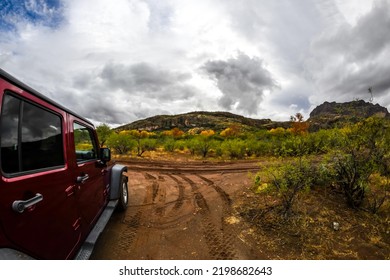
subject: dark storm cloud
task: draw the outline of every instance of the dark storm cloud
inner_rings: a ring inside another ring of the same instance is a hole
[[[112,92],[108,91],[103,87],[97,87],[95,86],[90,88],[85,88],[80,92],[76,93],[77,87],[73,90],[58,88],[56,90],[56,101],[78,114],[87,118],[100,122],[115,124],[123,123],[129,121],[129,108],[119,106],[125,102],[113,98]],[[89,76],[87,81],[94,82]]]
[[[330,92],[335,93],[337,92],[350,97],[350,99],[359,98],[365,99],[369,99],[370,95],[367,88],[371,88],[374,97],[378,97],[390,94],[390,65],[378,65],[375,63],[372,64],[366,65],[359,71],[350,73],[345,73],[339,83],[337,83],[329,89]]]
[[[109,63],[101,69],[77,75],[72,79],[75,92],[65,91],[61,89],[56,90],[61,93],[60,102],[66,104],[73,110],[88,118],[102,122],[119,124],[140,118],[140,116],[151,116],[155,114],[169,113],[163,105],[181,101],[190,102],[199,91],[196,87],[188,84],[188,80],[192,77],[190,74],[163,69],[147,63],[140,63],[127,65],[123,64]],[[154,108],[150,108],[150,106],[161,106]]]
[[[265,68],[261,59],[255,57],[251,58],[245,54],[241,53],[235,58],[231,58],[225,61],[221,60],[215,60],[206,62],[202,68],[210,77],[216,80],[218,88],[219,88],[223,95],[219,100],[219,105],[225,109],[230,110],[237,102],[237,109],[241,110],[250,114],[256,114],[260,103],[261,103],[265,90],[271,90],[277,87],[277,84],[269,71]]]
[[[374,94],[378,97],[388,94],[390,90],[390,4],[386,1],[377,1],[370,12],[358,20],[355,26],[344,24],[332,32],[322,34],[311,46],[311,56],[307,61],[307,66],[308,72],[321,90],[326,94],[333,97],[347,99],[361,98],[366,99],[369,97],[368,88],[372,86]]]
[[[195,89],[185,84],[186,81],[191,78],[191,74],[170,71],[156,67],[146,63],[139,63],[133,65],[111,64],[106,65],[102,71],[100,76],[107,84],[110,88],[119,89],[133,94],[142,93],[145,97],[167,100],[185,99],[190,97],[195,93]]]

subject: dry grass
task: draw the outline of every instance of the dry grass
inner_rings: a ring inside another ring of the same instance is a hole
[[[239,215],[244,218],[250,230],[246,229],[247,233],[257,240],[258,247],[264,254],[264,258],[271,259],[302,259],[306,260],[315,259],[319,260],[340,259],[390,259],[390,222],[388,208],[385,208],[376,215],[365,211],[359,211],[348,208],[341,194],[334,189],[326,191],[322,188],[315,188],[308,194],[301,196],[294,209],[294,214],[287,219],[280,215],[276,206],[277,199],[271,195],[256,195],[247,193],[245,197],[235,206]],[[333,227],[333,222],[337,222],[340,226],[337,230]]]

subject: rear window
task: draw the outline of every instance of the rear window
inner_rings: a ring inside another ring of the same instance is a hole
[[[1,118],[1,131],[0,135],[1,155],[1,167],[4,174],[12,174],[50,168],[54,168],[60,166],[64,166],[64,156],[61,117],[58,115],[39,106],[18,98],[10,94],[5,94],[3,100]]]

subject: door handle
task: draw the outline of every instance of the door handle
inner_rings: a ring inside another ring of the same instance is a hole
[[[89,175],[88,174],[84,174],[86,175],[78,176],[76,180],[78,184],[79,183],[84,184],[86,180],[90,179],[89,178]]]
[[[27,200],[17,200],[13,202],[12,207],[13,210],[18,213],[22,213],[26,210],[25,209],[30,207],[38,203],[43,200],[43,195],[42,195],[38,193],[34,197]]]

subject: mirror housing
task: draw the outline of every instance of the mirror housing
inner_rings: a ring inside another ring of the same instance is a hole
[[[111,159],[111,152],[109,148],[100,148],[100,160],[105,163],[110,161]]]

